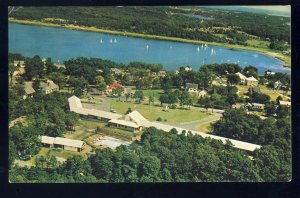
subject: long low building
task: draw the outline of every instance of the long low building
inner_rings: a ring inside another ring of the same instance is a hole
[[[142,126],[139,125],[134,122],[123,120],[117,119],[113,119],[109,121],[109,126],[120,128],[131,131],[136,132],[140,131],[142,130]]]
[[[224,143],[230,141],[233,145],[233,147],[243,150],[248,151],[253,151],[260,148],[262,146],[258,145],[249,143],[232,139],[204,133],[199,131],[192,130],[165,124],[157,122],[152,122],[143,117],[139,112],[135,111],[128,114],[123,117],[122,115],[98,110],[82,108],[82,103],[81,105],[80,99],[73,95],[69,100],[70,110],[79,114],[84,115],[90,115],[98,117],[108,122],[110,126],[126,129],[132,131],[139,131],[143,128],[155,127],[156,128],[168,132],[172,129],[176,129],[180,135],[184,131],[188,132],[189,131],[195,135],[199,135],[205,138],[210,138],[222,141]]]
[[[75,96],[73,96],[68,99],[70,110],[71,111],[79,114],[83,116],[89,117],[105,121],[107,122],[112,119],[118,119],[123,117],[122,115],[105,111],[93,109],[84,108],[79,98]]]
[[[41,139],[41,143],[45,146],[52,148],[59,148],[67,150],[75,151],[79,152],[82,151],[83,148],[85,144],[83,141],[70,139],[66,138],[57,137],[41,136],[40,139]]]

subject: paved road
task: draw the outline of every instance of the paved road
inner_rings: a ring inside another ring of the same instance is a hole
[[[213,115],[203,119],[190,122],[183,123],[176,125],[176,126],[189,129],[192,130],[199,130],[196,128],[200,125],[213,122],[214,121],[216,121],[220,119],[222,115],[217,113]]]

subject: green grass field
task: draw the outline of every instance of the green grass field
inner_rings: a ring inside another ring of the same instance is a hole
[[[191,110],[179,109],[171,109],[170,108],[168,112],[163,111],[163,107],[161,107],[143,104],[135,104],[128,102],[119,102],[114,100],[113,102],[112,100],[112,108],[116,109],[116,111],[124,115],[129,107],[133,110],[136,110],[142,114],[143,116],[151,121],[155,121],[160,116],[163,120],[167,119],[166,123],[175,123],[177,124],[192,121],[199,120],[204,118],[208,116],[207,114],[195,109]]]
[[[163,90],[159,89],[155,90],[142,90],[142,93],[143,91],[145,97],[149,98],[150,96],[154,96],[155,100],[158,101],[158,97],[159,98],[162,93],[163,95]]]
[[[214,122],[208,122],[210,123],[205,123],[197,126],[197,129],[203,132],[211,132],[210,126],[212,123],[216,123]]]

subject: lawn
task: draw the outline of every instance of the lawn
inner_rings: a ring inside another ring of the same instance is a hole
[[[210,127],[211,124],[216,122],[214,121],[215,122],[210,122],[198,125],[197,128],[199,130],[202,132],[211,132]]]
[[[266,48],[268,49],[270,42],[268,41],[264,41],[256,39],[249,39],[251,40],[247,40],[246,43],[250,46],[252,46],[262,48]]]
[[[154,89],[152,90],[142,90],[143,93],[145,97],[149,98],[149,96],[154,96],[155,100],[158,101],[158,100],[160,96],[160,95],[164,93],[164,91],[160,89]]]
[[[116,128],[111,128],[107,126],[107,123],[98,120],[94,120],[90,119],[89,120],[85,119],[81,119],[79,122],[79,124],[78,128],[75,129],[79,131],[82,130],[83,130],[86,135],[83,134],[79,132],[74,132],[75,137],[77,133],[78,137],[82,137],[82,139],[87,138],[92,135],[97,133],[98,134],[103,134],[109,136],[115,137],[120,139],[128,141],[129,139],[131,142],[132,135],[133,137],[133,132],[128,131]],[[100,127],[108,131],[109,134],[104,133],[100,132],[93,132],[90,130],[94,130],[98,127]]]
[[[277,90],[275,90],[271,89],[264,85],[259,85],[256,87],[260,88],[262,94],[263,93],[269,95],[271,97],[271,101],[275,101],[276,100],[278,96],[282,96],[282,94]],[[242,85],[237,85],[238,90],[240,91],[239,95],[241,96],[247,93],[248,93],[248,88],[250,88],[250,86]]]
[[[168,112],[163,111],[163,107],[143,104],[135,104],[128,102],[126,102],[112,101],[112,107],[118,112],[124,115],[129,107],[133,110],[136,110],[142,114],[145,118],[151,120],[149,121],[154,121],[159,117],[160,117],[168,123],[176,123],[176,124],[193,121],[202,119],[208,116],[207,114],[196,109],[191,110],[177,109],[171,109],[170,108]]]

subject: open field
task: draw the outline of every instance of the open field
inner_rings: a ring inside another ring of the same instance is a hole
[[[284,98],[285,96],[283,95],[284,91],[280,90],[274,90],[269,88],[264,85],[258,85],[257,88],[260,88],[261,93],[262,93],[266,94],[270,96],[272,101],[275,101],[276,100],[278,96],[282,96]],[[248,89],[252,86],[241,85],[237,85],[238,90],[240,91],[239,95],[241,96],[247,93],[248,91]]]
[[[208,117],[209,116],[205,113],[200,111],[201,110],[195,109],[188,110],[182,109],[169,109],[169,112],[163,111],[163,107],[159,106],[155,106],[143,104],[135,104],[128,102],[121,102],[113,100],[112,103],[112,108],[113,108],[118,112],[122,114],[125,114],[129,107],[133,110],[136,110],[142,114],[145,118],[151,120],[149,121],[154,121],[159,117],[161,117],[163,121],[164,120],[166,119],[166,123],[168,123],[172,124],[172,123],[176,124],[198,120]]]
[[[160,36],[156,35],[144,34],[128,32],[116,31],[111,30],[101,29],[94,27],[78,26],[67,24],[61,25],[47,22],[43,22],[34,20],[20,20],[12,18],[9,18],[9,22],[16,23],[32,25],[36,25],[53,27],[60,28],[72,29],[76,30],[87,31],[99,32],[103,33],[119,35],[123,35],[148,39],[153,39],[170,41],[181,42],[199,44],[205,44],[224,47],[231,49],[255,51],[261,53],[280,59],[286,63],[290,68],[291,64],[291,57],[283,54],[281,52],[269,49],[264,48],[260,48],[259,46],[252,47],[254,46],[246,46],[223,43],[210,42],[197,40],[184,39],[175,37]]]

